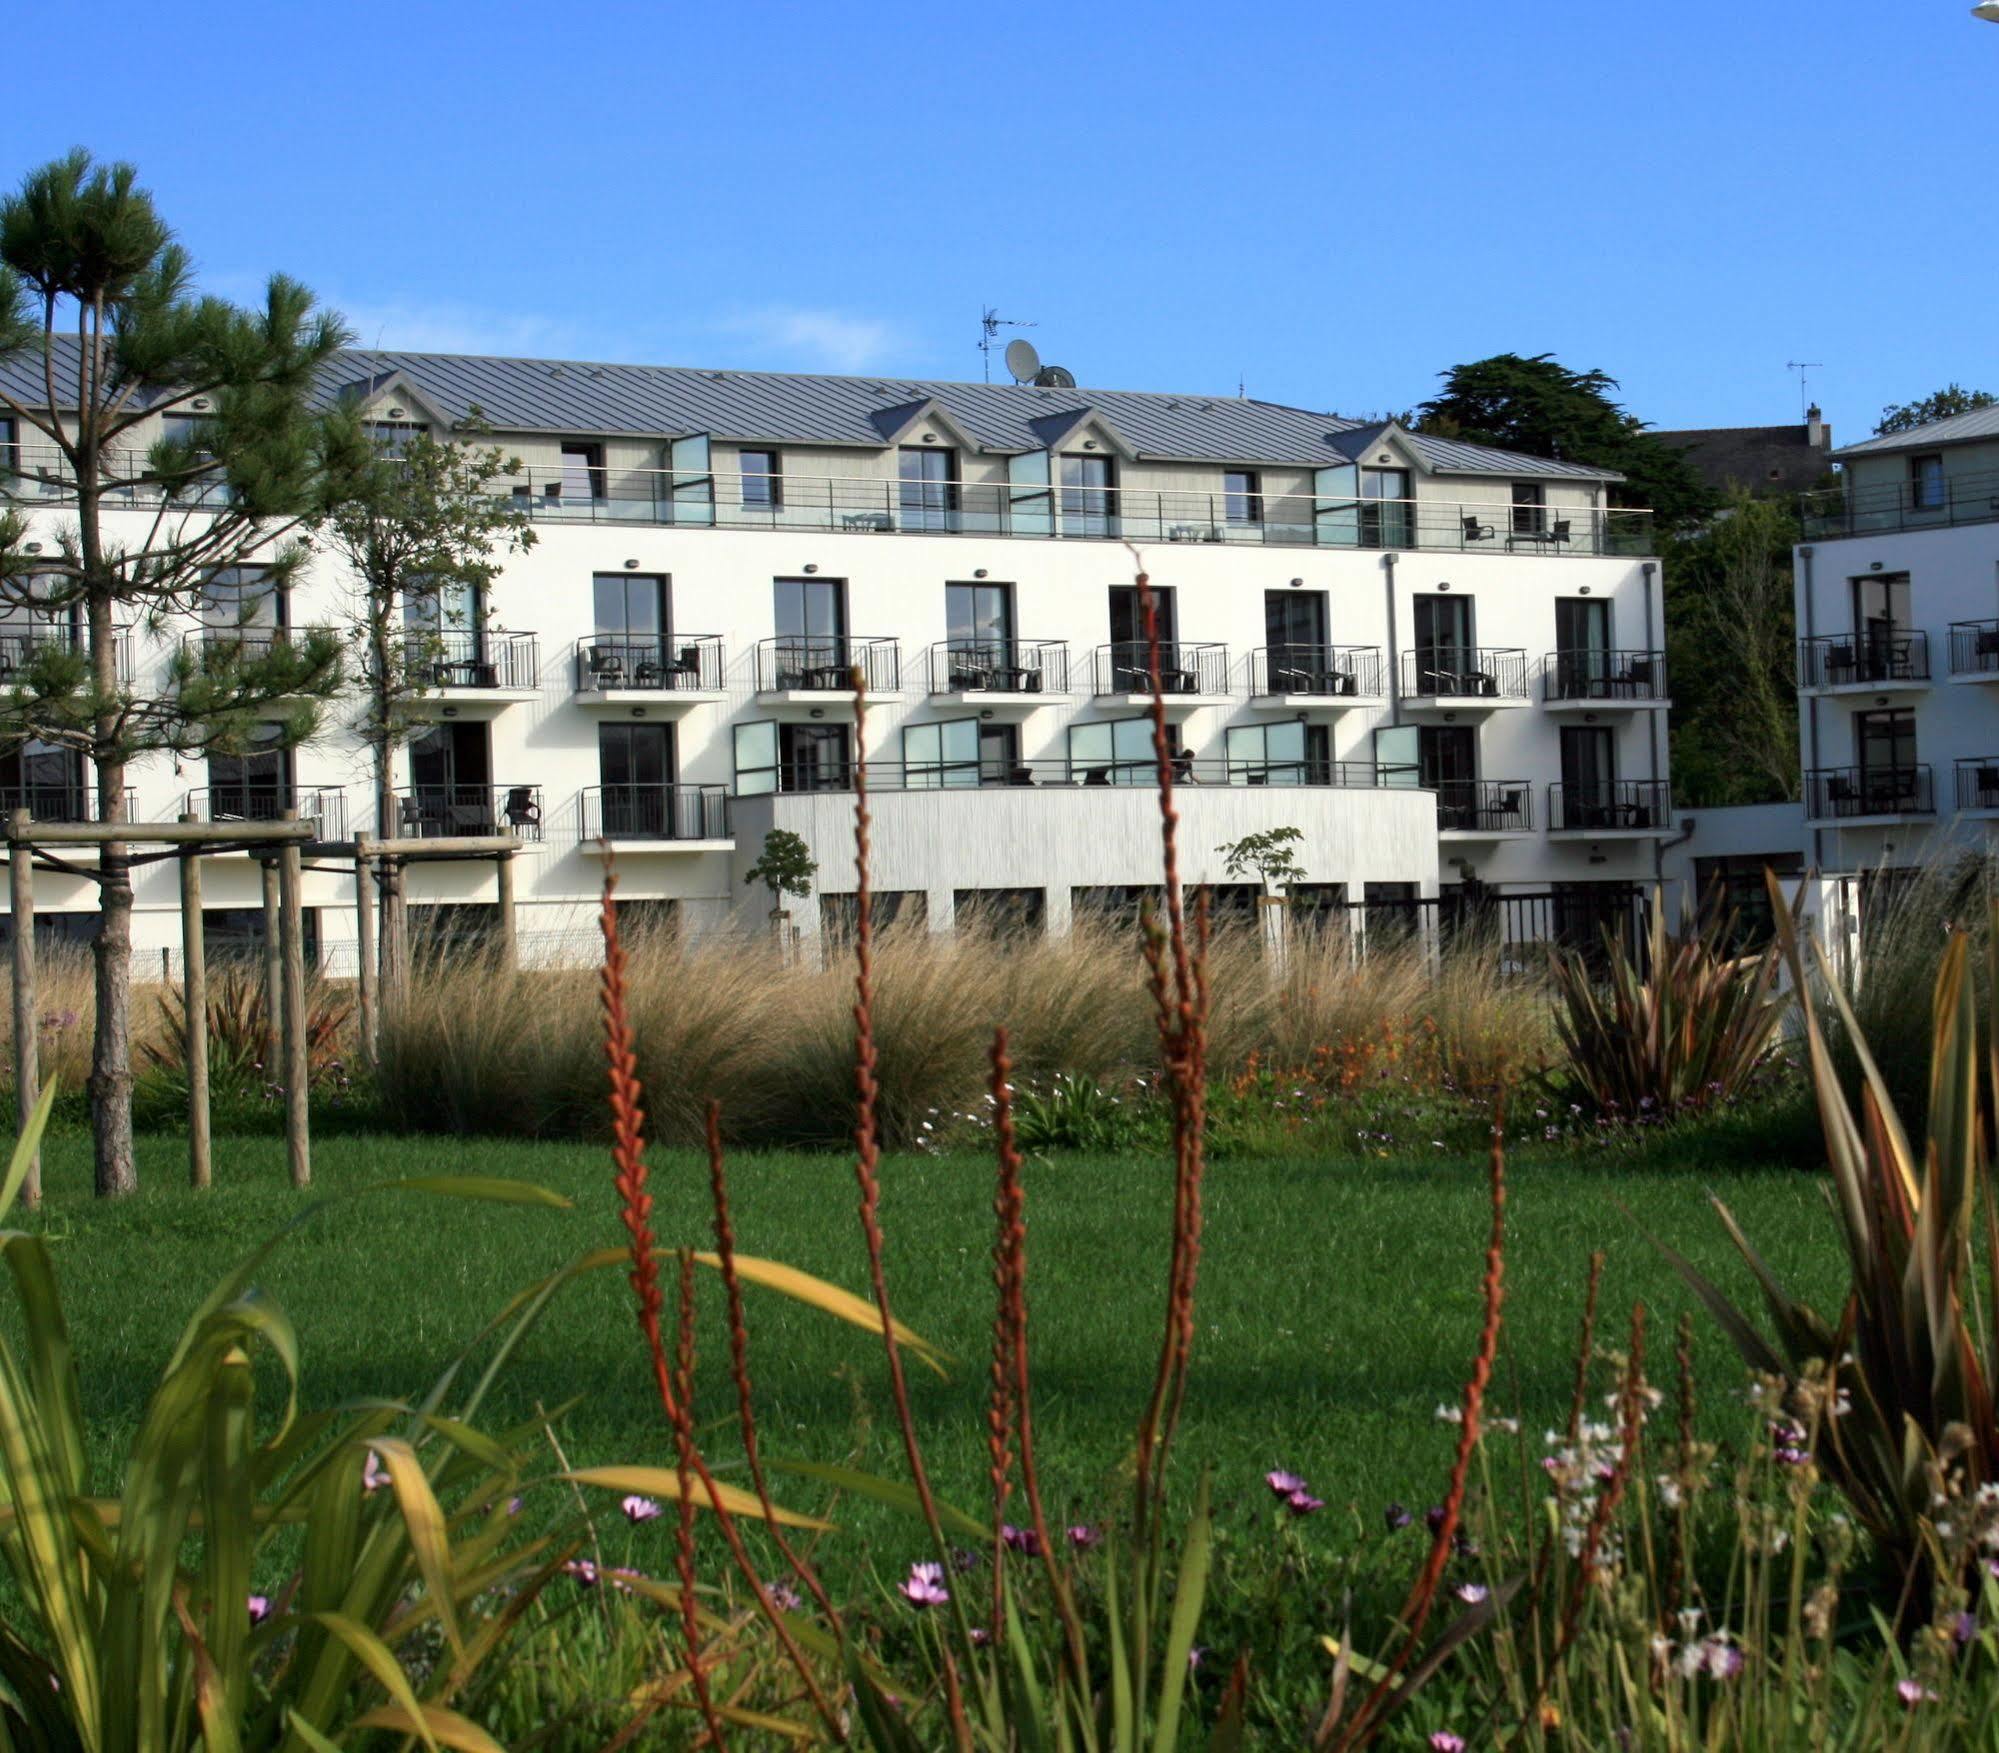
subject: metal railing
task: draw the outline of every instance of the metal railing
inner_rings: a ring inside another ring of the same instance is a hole
[[[964,535],[1241,545],[1631,557],[1656,553],[1651,512],[1641,509],[1550,506],[1537,518],[1516,520],[1512,503],[1480,500],[1376,499],[1347,494],[1253,494],[1245,518],[1242,495],[1214,492],[1160,492],[1126,485],[1092,488],[1010,481],[905,481],[891,475],[845,477],[571,465],[526,467],[498,481],[496,489],[539,521],[670,525],[704,528]],[[0,478],[0,497],[62,504],[73,497],[59,451],[18,444],[17,474]],[[112,504],[158,504],[170,494],[148,477],[141,452],[110,458],[119,481],[106,495]],[[172,502],[191,507],[229,502],[230,488],[212,477],[197,477],[174,490]]]
[[[1383,655],[1378,647],[1354,645],[1312,645],[1290,644],[1255,648],[1251,654],[1251,694],[1258,696],[1292,696],[1378,698],[1384,693]]]
[[[1999,810],[1999,755],[1959,759],[1955,764],[1956,807],[1961,810]]]
[[[428,688],[529,690],[539,686],[538,638],[535,633],[485,629],[412,630],[409,663],[413,682]]]
[[[1493,648],[1421,647],[1403,654],[1400,692],[1403,699],[1432,698],[1464,699],[1529,697],[1527,653],[1523,648]]]
[[[1552,783],[1548,788],[1550,832],[1568,832],[1661,829],[1669,825],[1671,808],[1669,784],[1661,781],[1603,781],[1586,784]]]
[[[1159,644],[1161,695],[1224,695],[1230,693],[1228,648],[1223,644],[1175,642]],[[1098,696],[1152,693],[1149,644],[1145,641],[1119,641],[1095,648],[1093,693]]]
[[[25,808],[34,819],[54,823],[84,823],[102,820],[98,790],[94,782],[78,777],[0,786],[0,816]],[[136,788],[125,788],[123,819],[134,820],[136,808]]]
[[[1806,770],[1806,817],[1813,819],[1837,819],[1889,815],[1927,815],[1935,813],[1931,769],[1927,763],[1896,766],[1855,766]]]
[[[1950,673],[1954,675],[1983,674],[1999,674],[1999,619],[1953,621],[1948,628]]]
[[[720,636],[696,635],[639,635],[601,632],[576,641],[574,659],[577,692],[584,693],[626,690],[670,692],[720,691],[723,685],[724,651]]]
[[[115,508],[169,504],[191,510],[234,503],[234,490],[215,465],[205,461],[168,479],[151,468],[148,449],[119,445],[99,453],[104,503]],[[0,499],[66,504],[74,501],[73,479],[66,456],[54,445],[17,443],[0,448]]]
[[[1897,627],[1887,631],[1871,630],[1855,634],[1822,635],[1799,641],[1798,686],[1808,689],[1930,680],[1930,663],[1926,634],[1920,630]]]
[[[235,822],[268,822],[282,820],[288,810],[296,810],[300,820],[312,822],[320,840],[343,840],[348,836],[344,787],[300,787],[280,781],[256,781],[194,788],[185,794],[184,809],[202,821],[217,825]]]
[[[605,785],[584,788],[580,795],[581,839],[666,841],[719,840],[730,838],[727,791],[725,786],[656,783]]]
[[[290,644],[290,629],[260,624],[246,624],[215,627],[204,627],[187,635],[182,643],[204,668],[240,663],[254,663],[269,657],[273,651]]]
[[[1999,521],[1999,470],[1944,474],[1940,494],[1930,492],[1930,485],[1906,479],[1862,486],[1851,481],[1842,486],[1800,494],[1801,535],[1805,540]]]
[[[1060,641],[959,639],[937,642],[928,649],[929,692],[934,695],[966,693],[1045,693],[1059,695],[1068,691],[1069,648]]]
[[[540,785],[431,784],[410,786],[396,790],[396,836],[412,838],[462,838],[512,834],[517,838],[538,841],[544,836]]]
[[[1552,652],[1543,660],[1544,698],[1548,701],[1590,701],[1661,700],[1667,697],[1665,654],[1662,650],[1584,649]]]
[[[899,641],[886,637],[782,635],[758,641],[755,653],[756,691],[846,691],[854,688],[853,671],[859,669],[869,693],[893,693],[901,689]]]
[[[1532,784],[1522,779],[1440,781],[1432,788],[1437,792],[1439,832],[1468,833],[1524,833],[1534,829]]]
[[[0,622],[0,687],[15,685],[21,672],[31,667],[43,651],[88,652],[88,636],[80,629],[64,624],[19,625]],[[114,660],[117,677],[122,683],[131,681],[132,653],[129,626],[114,627]]]
[[[1157,783],[1154,762],[1149,758],[1103,761],[1048,759],[996,762],[989,759],[919,763],[880,760],[867,762],[866,775],[870,791],[986,789],[1070,789],[1080,786],[1149,787]],[[1290,786],[1362,789],[1415,787],[1414,767],[1369,762],[1297,759],[1248,761],[1190,757],[1171,762],[1176,784],[1196,786]],[[739,772],[737,794],[852,790],[855,765],[799,762]]]

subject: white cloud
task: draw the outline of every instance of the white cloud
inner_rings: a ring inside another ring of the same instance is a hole
[[[770,307],[736,314],[716,324],[722,331],[751,338],[761,347],[788,357],[779,362],[844,373],[865,372],[902,345],[900,336],[888,321],[825,310],[789,307]]]
[[[581,338],[572,325],[533,313],[510,313],[455,303],[384,302],[348,302],[333,296],[325,302],[341,313],[360,347],[405,352],[475,353],[521,356],[575,356]]]

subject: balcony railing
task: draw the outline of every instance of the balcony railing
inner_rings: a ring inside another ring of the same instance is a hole
[[[1546,701],[1592,701],[1657,700],[1667,698],[1665,652],[1657,650],[1569,650],[1547,654],[1543,668]]]
[[[1897,627],[1887,632],[1871,630],[1857,634],[1823,635],[1799,641],[1799,687],[1807,689],[1904,682],[1926,681],[1931,677],[1926,633],[1918,630]]]
[[[1895,766],[1855,766],[1805,771],[1807,816],[1815,820],[1892,815],[1929,815],[1934,813],[1932,770],[1926,763]]]
[[[1401,696],[1406,699],[1431,698],[1528,698],[1528,656],[1522,648],[1490,648],[1420,647],[1402,655]]]
[[[1382,653],[1378,647],[1353,645],[1289,645],[1258,647],[1251,654],[1252,694],[1259,696],[1380,697],[1384,691]]]
[[[27,624],[14,621],[0,621],[0,687],[14,686],[45,650],[66,653],[88,650],[88,636],[79,629],[60,623]],[[114,628],[114,659],[116,676],[122,683],[131,681],[132,657],[129,627]]]
[[[941,763],[868,762],[865,773],[870,791],[1111,787],[1149,788],[1156,780],[1154,762],[1149,758],[1098,762],[1054,759],[1004,763],[975,759]],[[1417,783],[1413,767],[1355,761],[1309,760],[1234,761],[1190,758],[1171,762],[1176,784],[1213,787],[1254,786],[1367,789],[1412,787]],[[844,791],[854,788],[854,764],[799,763],[746,771],[738,775],[738,794]]]
[[[218,826],[236,822],[269,822],[283,819],[287,811],[296,810],[299,819],[313,824],[317,838],[328,842],[347,838],[347,813],[343,787],[299,787],[276,781],[206,786],[187,791],[184,808],[198,819]]]
[[[429,688],[532,690],[539,685],[538,637],[533,633],[485,629],[436,629],[411,632],[410,666],[414,683]]]
[[[188,635],[184,643],[203,668],[239,663],[256,663],[270,656],[273,651],[289,644],[289,629],[260,624],[244,624],[202,628]]]
[[[25,808],[35,820],[54,823],[87,823],[102,819],[97,788],[93,781],[77,778],[36,781],[15,785],[0,785],[0,816]],[[124,794],[124,820],[135,819],[136,790],[128,787]]]
[[[934,643],[929,649],[929,692],[933,695],[968,693],[1067,693],[1069,648],[1060,641],[959,639]]]
[[[1161,695],[1225,695],[1230,692],[1228,647],[1212,643],[1162,642],[1159,648]],[[1103,696],[1151,693],[1150,648],[1146,641],[1123,641],[1100,646],[1095,651],[1093,694]]]
[[[1801,532],[1805,540],[1924,529],[1999,520],[1999,471],[1981,471],[1945,475],[1939,492],[1934,484],[1903,480],[1861,485],[1849,481],[1845,486],[1807,492],[1800,496]]]
[[[583,839],[663,841],[717,840],[729,838],[728,795],[723,785],[659,784],[604,785],[585,788],[580,795],[581,835]]]
[[[603,633],[577,640],[575,651],[576,690],[582,693],[628,690],[670,692],[720,691],[723,685],[724,653],[721,637],[680,635],[657,636]]]
[[[410,786],[396,791],[396,834],[411,838],[465,838],[511,834],[520,839],[539,841],[544,836],[541,787],[533,784],[430,784]]]
[[[1956,807],[1961,810],[1999,811],[1999,755],[1959,759],[1955,764]]]
[[[755,651],[756,691],[848,691],[854,688],[853,672],[858,669],[870,694],[897,693],[901,687],[899,642],[885,637],[783,635],[759,641]]]
[[[1605,781],[1586,784],[1555,783],[1548,786],[1550,832],[1645,830],[1665,827],[1670,818],[1670,787],[1662,781]]]
[[[1638,556],[1657,552],[1649,510],[1550,506],[1540,517],[1517,519],[1513,504],[1488,500],[1364,499],[1347,494],[1243,495],[1214,492],[1158,492],[1127,486],[1088,489],[1029,482],[904,482],[897,478],[596,467],[581,472],[557,467],[525,468],[501,481],[499,490],[538,521],[670,525],[676,527],[980,536],[1584,556]],[[58,504],[72,499],[62,458],[53,448],[17,445],[17,474],[0,478],[0,498]],[[112,505],[158,505],[167,491],[146,478],[143,454],[132,452],[109,459],[120,482],[107,496]],[[173,502],[188,507],[229,502],[228,484],[204,478],[180,484]]]
[[[1999,674],[1999,620],[1954,621],[1949,627],[1949,654],[1950,672],[1954,675]]]
[[[1479,833],[1524,833],[1534,829],[1532,785],[1525,779],[1501,779],[1497,780],[1443,781],[1435,785],[1438,803],[1438,825],[1440,832]]]

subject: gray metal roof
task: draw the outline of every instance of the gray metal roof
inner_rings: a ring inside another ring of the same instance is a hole
[[[1384,427],[1260,400],[1204,395],[629,365],[480,356],[353,350],[337,356],[324,377],[328,395],[364,396],[399,372],[440,415],[459,421],[476,409],[496,432],[671,436],[705,433],[729,441],[840,445],[879,449],[884,442],[881,415],[934,399],[987,453],[1004,454],[1042,449],[1048,434],[1094,413],[1143,458],[1311,467],[1351,461]],[[1592,481],[1621,480],[1615,472],[1413,434],[1403,434],[1431,469],[1459,475],[1556,477]],[[0,383],[24,403],[40,399],[40,360],[28,357],[0,364]]]
[[[1949,417],[1908,431],[1879,436],[1839,448],[1830,454],[1839,458],[1925,449],[1984,440],[1999,440],[1999,406],[1992,406]]]

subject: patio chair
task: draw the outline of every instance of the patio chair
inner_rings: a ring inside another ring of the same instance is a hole
[[[1860,800],[1860,793],[1851,780],[1843,775],[1835,775],[1827,781],[1827,799],[1835,815],[1856,813]]]
[[[591,685],[601,690],[617,686],[622,679],[624,668],[622,653],[616,646],[594,645],[588,649],[587,662]]]
[[[1975,638],[1975,656],[1981,659],[1999,657],[1999,629],[1984,629],[1977,632]]]
[[[541,823],[541,809],[534,797],[534,789],[529,786],[516,786],[509,789],[504,810],[506,822],[510,828],[539,830]]]
[[[398,800],[398,826],[404,834],[411,837],[419,837],[423,834],[424,814],[421,802],[417,797],[405,795]]]
[[[1502,819],[1511,821],[1517,824],[1524,821],[1525,800],[1525,788],[1512,788],[1502,793],[1497,812]]]
[[[1480,541],[1494,539],[1497,533],[1495,526],[1489,523],[1483,523],[1474,515],[1462,515],[1463,538],[1468,541]]]
[[[1549,528],[1546,539],[1555,544],[1567,544],[1571,539],[1572,520],[1557,520]]]
[[[1982,766],[1975,770],[1975,782],[1978,808],[1999,806],[1999,766]]]

